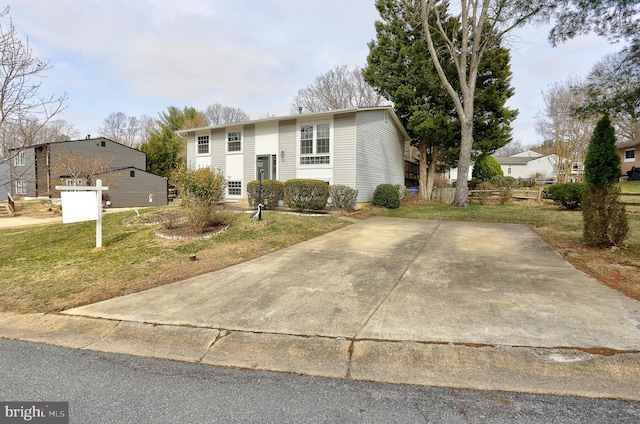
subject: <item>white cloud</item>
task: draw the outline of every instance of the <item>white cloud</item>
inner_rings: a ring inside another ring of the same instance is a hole
[[[67,92],[69,96],[68,109],[64,117],[76,125],[80,131],[95,133],[104,118],[111,112],[120,111],[132,115],[145,114],[155,116],[169,105],[203,107],[216,102],[244,109],[255,118],[264,113],[286,114],[297,91],[312,83],[315,77],[337,65],[364,66],[368,52],[367,43],[375,37],[374,23],[379,16],[372,0],[194,0],[179,2],[172,0],[55,0],[21,0],[13,6],[10,14],[17,30],[28,35],[36,54],[54,65],[42,87],[47,92]],[[512,55],[513,82],[517,93],[509,103],[521,112],[514,125],[516,138],[527,144],[538,141],[533,129],[534,117],[542,103],[542,91],[555,81],[561,81],[572,75],[584,76],[593,64],[605,54],[618,49],[595,37],[584,37],[552,49],[546,39],[548,28],[530,28],[518,31],[520,38]]]

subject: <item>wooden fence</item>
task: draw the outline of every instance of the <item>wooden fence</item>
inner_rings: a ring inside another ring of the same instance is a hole
[[[512,198],[523,200],[527,199],[541,201],[543,194],[543,187],[532,189],[526,189],[510,190],[510,194]],[[455,188],[437,188],[433,190],[432,199],[434,201],[448,204],[453,202],[455,195]],[[472,198],[497,199],[501,198],[502,194],[502,190],[469,190],[469,197]]]
[[[515,189],[511,190],[511,197],[520,200],[534,200],[539,201],[543,199],[543,187],[528,189]],[[438,202],[448,204],[453,203],[455,196],[455,188],[434,188],[432,196],[432,200]],[[469,198],[500,199],[502,196],[502,190],[469,190]],[[640,193],[628,193],[623,192],[619,195],[622,204],[635,206],[640,206]]]

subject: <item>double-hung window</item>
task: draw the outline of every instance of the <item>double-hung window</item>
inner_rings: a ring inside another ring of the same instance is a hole
[[[634,162],[636,158],[636,151],[635,149],[631,149],[629,150],[625,150],[625,154],[624,159],[625,162]]]
[[[197,139],[197,154],[209,154],[209,138],[208,134],[203,136],[198,136]]]
[[[26,182],[23,180],[16,180],[15,183],[15,194],[26,194]]]
[[[24,151],[20,151],[14,158],[14,166],[25,166],[26,162],[25,156],[25,152]]]
[[[242,131],[234,131],[227,133],[227,152],[242,152]]]
[[[305,124],[300,127],[300,165],[330,164],[330,123],[322,123],[320,124]]]

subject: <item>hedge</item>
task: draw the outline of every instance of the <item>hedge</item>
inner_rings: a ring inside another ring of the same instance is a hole
[[[286,206],[292,209],[299,210],[321,210],[326,206],[329,195],[329,184],[321,180],[301,179],[293,179],[284,182],[284,201]]]

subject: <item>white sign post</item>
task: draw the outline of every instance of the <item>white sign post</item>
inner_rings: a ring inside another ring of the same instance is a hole
[[[96,179],[96,186],[56,186],[55,188],[61,191],[63,224],[96,220],[96,248],[102,247],[102,192],[110,189],[102,184],[102,179]]]

